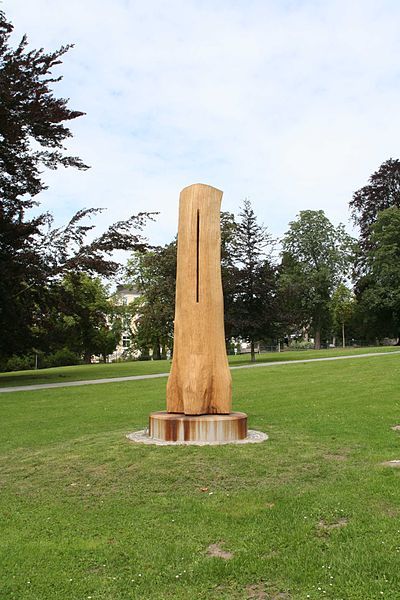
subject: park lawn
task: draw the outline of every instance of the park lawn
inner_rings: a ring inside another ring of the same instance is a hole
[[[105,364],[104,363],[34,370],[0,373],[0,388],[4,387],[48,383],[58,383],[72,381],[92,380],[97,379],[163,373],[167,373],[170,369],[171,361],[166,360],[158,361],[139,361]],[[355,348],[340,348],[316,351],[317,350],[274,352],[263,353],[256,356],[256,362],[278,362],[288,360],[294,360],[369,353],[374,352],[382,352],[399,351],[399,347],[381,347]],[[243,354],[228,357],[231,366],[237,366],[250,364],[250,354]]]
[[[37,391],[3,393],[0,402],[0,598],[26,600],[161,600],[269,598],[299,600],[325,598],[340,600],[398,599],[400,595],[400,470],[382,466],[380,462],[400,458],[400,434],[390,428],[400,422],[400,357],[386,356],[233,371],[234,409],[248,412],[250,427],[268,432],[270,439],[262,444],[209,447],[160,447],[136,445],[126,441],[125,433],[144,427],[149,411],[165,408],[165,381],[160,379]],[[230,560],[208,556],[207,550],[212,543],[233,554]]]

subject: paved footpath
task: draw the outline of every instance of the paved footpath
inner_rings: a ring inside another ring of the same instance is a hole
[[[27,391],[57,388],[72,387],[85,385],[104,384],[130,381],[143,380],[168,377],[170,373],[165,373],[118,377],[89,380],[73,381],[68,382],[35,384],[33,385],[7,387],[0,388],[0,393],[5,393],[23,391]],[[381,352],[362,354],[308,359],[288,360],[272,362],[268,362],[234,366],[230,366],[230,370],[280,366],[301,363],[305,363],[329,361],[370,357],[386,356],[400,353],[400,351]]]

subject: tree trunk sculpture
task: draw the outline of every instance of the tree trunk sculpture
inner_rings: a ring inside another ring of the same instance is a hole
[[[172,413],[183,413],[187,415],[218,414],[228,414],[231,410],[231,378],[226,354],[220,258],[220,211],[222,192],[212,187],[201,184],[195,184],[184,189],[180,194],[178,237],[176,300],[174,332],[174,349],[172,367],[167,386],[167,412]]]

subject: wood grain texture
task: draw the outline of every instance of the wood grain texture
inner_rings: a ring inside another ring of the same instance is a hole
[[[168,413],[164,411],[150,413],[149,419],[149,437],[161,441],[186,441],[209,443],[222,443],[243,440],[247,437],[247,414],[239,412],[232,412],[227,415],[218,415],[214,414],[202,415],[189,415]]]
[[[174,333],[174,350],[172,366],[167,386],[167,411],[173,413],[184,413],[188,415],[215,414],[228,414],[231,410],[231,376],[226,355],[220,257],[221,236],[220,231],[220,211],[222,192],[212,187],[201,184],[195,184],[181,191],[179,209],[176,297]]]

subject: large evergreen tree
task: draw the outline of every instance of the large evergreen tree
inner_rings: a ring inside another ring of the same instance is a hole
[[[234,265],[233,278],[233,300],[231,310],[232,332],[235,337],[240,337],[250,342],[251,354],[251,360],[255,362],[255,342],[270,337],[274,334],[276,303],[276,273],[270,257],[266,255],[267,249],[271,244],[272,240],[265,227],[258,222],[249,200],[245,198],[235,231],[235,240],[233,248]]]

